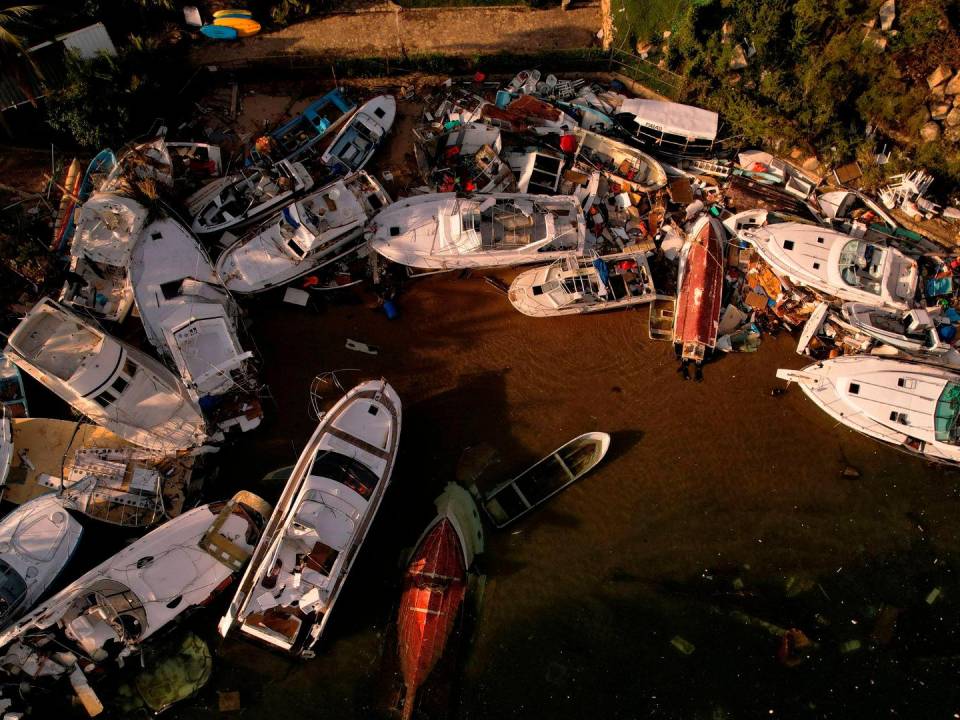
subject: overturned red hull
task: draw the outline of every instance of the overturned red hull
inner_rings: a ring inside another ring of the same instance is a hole
[[[714,348],[716,344],[721,311],[724,269],[723,246],[723,226],[715,219],[706,215],[695,226],[682,253],[674,331],[674,342],[682,345],[682,354],[685,359],[702,360],[706,350]]]
[[[452,523],[442,516],[427,532],[414,552],[405,576],[398,621],[398,642],[402,673],[407,690],[403,708],[403,718],[411,717],[417,690],[426,679],[442,655],[455,623],[466,592],[466,564],[461,541]]]

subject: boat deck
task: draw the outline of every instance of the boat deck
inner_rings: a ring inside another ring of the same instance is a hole
[[[29,360],[46,371],[63,380],[68,380],[76,374],[88,357],[98,352],[103,339],[99,334],[79,323],[58,313],[42,312],[30,318],[29,326],[23,329],[18,338],[17,349]]]

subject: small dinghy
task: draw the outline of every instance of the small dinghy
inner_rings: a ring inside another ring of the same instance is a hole
[[[523,314],[533,317],[542,317],[599,312],[630,307],[654,301],[656,294],[647,261],[644,253],[624,252],[591,259],[568,256],[548,266],[524,271],[515,278],[510,287],[508,297],[513,306]]]
[[[483,552],[483,531],[476,505],[470,493],[455,483],[448,483],[443,493],[435,501],[438,514],[420,537],[413,551],[405,574],[398,618],[398,648],[406,691],[403,707],[403,720],[412,717],[416,695],[443,654],[459,614],[467,589],[467,574],[475,555]]]
[[[53,494],[46,494],[21,505],[0,520],[0,615],[0,628],[5,628],[32,608],[60,574],[72,556],[83,533],[82,526],[72,517],[58,497]]]
[[[338,89],[334,89],[312,103],[300,114],[270,133],[270,137],[280,159],[295,160],[305,155],[334,129],[338,127],[349,117],[349,113],[356,107],[354,103],[345,99]]]
[[[674,332],[674,343],[679,345],[682,359],[702,362],[708,349],[716,347],[722,303],[724,268],[724,231],[719,221],[709,216],[703,216],[694,226],[681,250]]]
[[[107,334],[49,298],[42,298],[9,336],[6,354],[20,367],[82,414],[128,441],[148,449],[171,454],[192,449],[203,444],[208,438],[205,422],[199,407],[179,380],[163,365],[145,353]]]
[[[224,637],[237,624],[243,634],[296,656],[309,657],[326,626],[344,584],[378,510],[392,474],[398,446],[401,423],[401,403],[393,388],[384,380],[364,382],[352,389],[323,416],[319,425],[299,458],[226,615],[218,626]]]
[[[86,681],[85,673],[126,662],[139,651],[141,645],[187,612],[205,604],[223,590],[246,563],[272,508],[256,495],[240,491],[230,501],[199,506],[148,533],[44,602],[41,606],[0,634],[0,647],[4,648],[0,666],[13,677],[39,683],[67,677],[90,714],[96,714],[103,707]]]
[[[246,170],[240,175],[217,181],[201,189],[187,200],[188,209],[193,218],[192,231],[198,234],[207,234],[238,228],[261,219],[289,204],[298,196],[313,186],[313,179],[303,165],[298,162],[281,161],[270,167]]]
[[[241,293],[261,292],[286,283],[344,258],[364,243],[363,228],[370,217],[390,203],[390,198],[380,184],[368,174],[362,172],[335,182],[285,208],[282,212],[226,249],[217,260],[216,271],[229,291]]]
[[[600,432],[590,432],[573,439],[518,476],[497,486],[489,492],[481,494],[475,486],[470,490],[480,498],[481,504],[496,527],[502,528],[520,518],[534,508],[579,479],[601,462],[609,448],[611,438],[608,434]]]
[[[252,352],[243,350],[238,337],[239,307],[223,287],[204,250],[186,228],[171,217],[153,222],[145,228],[132,256],[131,273],[138,309],[148,339],[160,355],[173,363],[191,396],[206,408],[236,406],[235,412],[217,413],[220,427],[239,427],[243,432],[257,427],[262,417],[257,395],[258,387]]]
[[[339,132],[326,152],[322,155],[321,160],[335,175],[348,175],[362,170],[392,127],[396,114],[396,99],[390,95],[382,95],[373,98],[359,108]]]
[[[924,362],[960,370],[960,351],[952,344],[941,337],[934,315],[926,309],[917,309],[906,311],[895,311],[859,303],[843,303],[842,314],[846,322],[859,332]]]
[[[960,466],[960,374],[939,367],[865,355],[850,355],[822,361],[799,370],[779,369],[777,378],[797,383],[805,394],[836,421],[870,437],[931,461]]]

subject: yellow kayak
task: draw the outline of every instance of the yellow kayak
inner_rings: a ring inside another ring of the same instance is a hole
[[[225,17],[221,17],[214,20],[214,25],[228,27],[235,29],[240,37],[247,37],[257,34],[261,29],[261,24],[250,18]]]
[[[213,12],[213,18],[232,17],[239,17],[244,16],[250,18],[252,17],[252,12],[245,9],[224,9]]]

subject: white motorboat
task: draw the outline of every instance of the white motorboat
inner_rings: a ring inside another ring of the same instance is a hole
[[[950,343],[941,339],[936,321],[931,312],[925,309],[915,309],[907,311],[893,311],[859,303],[845,303],[842,307],[842,315],[846,322],[858,331],[878,341],[925,362],[954,368],[960,370],[960,352]]]
[[[110,193],[96,192],[77,210],[76,231],[72,239],[67,279],[60,296],[61,302],[109,321],[121,322],[127,315],[134,301],[128,270],[130,255],[147,218],[148,210],[133,199]]]
[[[216,271],[229,291],[240,293],[256,293],[281,285],[344,258],[364,242],[363,228],[370,217],[390,203],[390,198],[380,184],[368,174],[361,172],[346,178],[341,179],[294,203],[225,250],[217,260]]]
[[[865,355],[850,355],[822,361],[799,370],[778,369],[777,377],[798,384],[803,392],[823,410],[839,422],[861,433],[932,461],[960,466],[960,374],[939,367]]]
[[[324,415],[296,465],[229,608],[218,627],[224,637],[236,625],[244,634],[292,654],[308,657],[324,630],[358,552],[367,535],[389,483],[397,453],[401,424],[401,402],[392,387],[384,380],[364,382],[352,389]]]
[[[373,218],[371,247],[390,261],[418,268],[442,270],[472,267],[495,267],[556,260],[572,253],[583,255],[586,251],[586,230],[580,203],[576,197],[517,194],[475,195],[460,199],[453,193],[417,195],[394,203]]]
[[[83,528],[70,514],[56,495],[46,494],[21,505],[0,520],[0,628],[6,627],[31,609],[57,578],[70,560],[82,536]]]
[[[68,676],[89,710],[98,704],[84,677],[84,673],[118,664],[138,652],[143,643],[187,612],[205,604],[225,588],[248,561],[271,507],[256,495],[240,491],[230,501],[206,504],[184,513],[137,540],[42,603],[39,608],[0,633],[0,647],[4,647],[0,667],[13,676],[39,682]]]
[[[188,209],[193,218],[192,229],[197,234],[207,234],[238,228],[261,219],[290,204],[298,196],[313,186],[313,179],[302,163],[283,160],[268,168],[245,170],[242,174],[215,181],[197,192],[187,200]]]
[[[0,438],[0,458],[8,454],[12,457],[7,478],[0,485],[3,500],[19,506],[43,495],[56,492],[65,506],[96,520],[124,527],[148,527],[181,513],[190,487],[194,458],[190,456],[165,456],[132,445],[108,430],[93,424],[46,418],[13,418],[10,425],[10,434]]]
[[[132,256],[131,273],[138,308],[148,339],[162,356],[172,361],[194,400],[227,396],[249,398],[245,402],[256,406],[237,410],[240,428],[245,431],[258,426],[262,415],[255,398],[258,387],[252,353],[241,346],[237,331],[239,310],[234,300],[222,286],[205,252],[186,228],[172,218],[165,218],[152,223],[145,228]]]
[[[321,160],[335,175],[346,175],[359,172],[368,162],[393,125],[396,115],[396,99],[390,95],[382,95],[373,98],[359,108],[346,124],[339,131],[328,149],[323,153]]]
[[[573,131],[578,140],[576,159],[601,170],[606,174],[624,190],[635,192],[653,192],[667,185],[667,175],[662,165],[651,156],[633,147],[596,133],[578,128]]]
[[[616,112],[615,119],[632,140],[653,151],[675,157],[690,156],[700,157],[714,155],[718,149],[719,117],[717,113],[696,107],[665,101],[637,98],[623,99]]]
[[[6,353],[16,364],[81,413],[128,441],[148,449],[169,453],[189,450],[203,444],[207,437],[206,426],[199,407],[176,377],[160,363],[143,352],[105,333],[48,298],[43,298],[25,317],[9,337]]]
[[[645,254],[641,252],[625,252],[593,258],[578,258],[571,255],[545,267],[534,268],[520,273],[511,284],[507,297],[516,309],[527,316],[540,317],[597,312],[624,308],[655,301],[656,293]]]
[[[896,249],[815,225],[791,222],[739,229],[738,236],[752,245],[761,257],[779,275],[798,285],[806,286],[842,301],[858,302],[905,310],[914,306],[919,277],[917,263]]]

